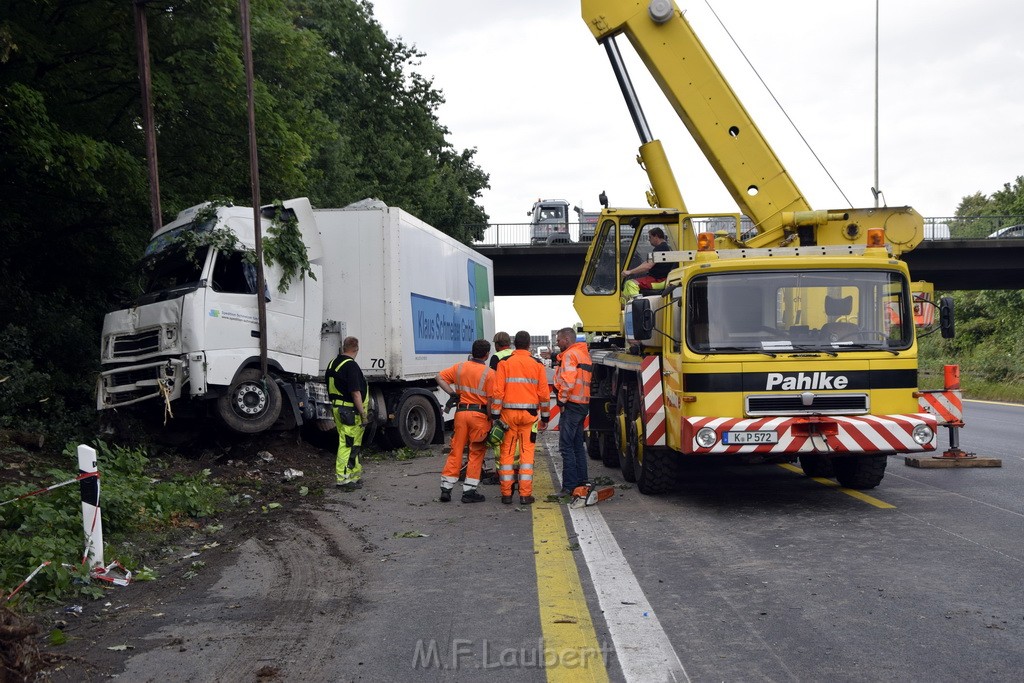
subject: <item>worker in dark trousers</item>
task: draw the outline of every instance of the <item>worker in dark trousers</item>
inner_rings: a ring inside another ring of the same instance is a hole
[[[352,491],[362,488],[362,466],[359,458],[365,426],[369,419],[369,398],[368,385],[362,372],[355,360],[359,350],[359,343],[357,337],[346,337],[343,342],[341,353],[330,363],[326,372],[328,395],[332,405],[334,421],[338,431],[339,441],[336,464],[336,486],[345,491]]]
[[[567,327],[557,331],[556,342],[561,350],[554,378],[554,386],[560,411],[559,432],[559,448],[563,466],[561,495],[570,495],[575,488],[586,483],[588,477],[587,458],[584,435],[584,422],[589,412],[591,388],[592,361],[585,341],[577,341],[576,331]]]
[[[458,399],[454,421],[454,429],[449,456],[442,471],[440,502],[450,502],[453,488],[459,477],[463,451],[468,442],[469,458],[463,483],[462,503],[482,502],[486,498],[477,491],[486,447],[484,442],[490,427],[488,410],[495,374],[486,364],[491,344],[485,339],[478,339],[472,343],[472,354],[470,360],[458,363],[438,373],[436,379],[438,386],[448,394]]]

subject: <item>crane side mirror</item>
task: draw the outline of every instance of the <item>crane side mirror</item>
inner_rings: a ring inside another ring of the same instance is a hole
[[[939,314],[941,334],[942,338],[948,339],[955,337],[954,306],[954,301],[952,297],[942,297],[940,301]]]
[[[641,297],[633,300],[630,305],[630,309],[626,317],[626,336],[631,339],[642,341],[650,339],[653,332],[655,319],[650,303],[647,299]]]

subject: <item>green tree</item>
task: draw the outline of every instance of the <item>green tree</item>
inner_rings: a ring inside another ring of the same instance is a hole
[[[322,35],[329,57],[327,90],[317,98],[317,105],[334,121],[341,135],[321,146],[315,163],[321,174],[309,193],[312,201],[321,206],[341,206],[369,196],[403,208],[463,241],[477,236],[460,233],[463,224],[487,222],[487,214],[477,202],[483,189],[489,188],[487,175],[473,161],[475,150],[456,151],[446,138],[449,132],[439,121],[435,112],[444,101],[442,93],[414,69],[422,54],[399,40],[390,40],[372,14],[370,2],[339,2],[335,0],[292,0],[299,26]]]
[[[121,304],[135,262],[150,234],[147,181],[132,3],[118,0],[0,0],[0,236],[0,278],[6,289],[0,300],[0,338],[20,340],[2,360],[32,382],[0,383],[0,410],[58,396],[90,413],[102,314]],[[358,0],[261,0],[252,3],[256,117],[263,201],[307,195],[319,206],[339,206],[370,195],[404,208],[464,240],[458,226],[487,220],[477,201],[489,178],[472,162],[476,150],[455,151],[436,115],[443,95],[414,70],[419,53],[398,41],[390,41],[372,15],[372,5]],[[146,5],[164,220],[184,208],[220,195],[247,201],[250,193],[247,114],[237,0],[173,0]],[[30,387],[32,392],[13,397],[11,387]]]

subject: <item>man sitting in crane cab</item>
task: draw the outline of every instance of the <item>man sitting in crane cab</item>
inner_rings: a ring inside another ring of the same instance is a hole
[[[622,293],[623,304],[639,294],[641,290],[662,289],[668,274],[679,264],[670,262],[656,263],[649,258],[633,268],[623,270],[621,274],[622,278],[630,278],[623,284]],[[672,251],[662,227],[652,226],[648,232],[648,239],[652,246],[652,252],[665,251]],[[637,275],[643,275],[639,278],[633,277]]]

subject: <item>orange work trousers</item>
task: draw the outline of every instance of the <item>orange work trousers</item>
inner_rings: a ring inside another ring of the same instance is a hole
[[[490,421],[485,413],[467,410],[460,410],[455,413],[451,450],[443,469],[441,487],[445,489],[452,489],[458,480],[462,464],[462,454],[468,442],[469,448],[469,457],[463,487],[464,491],[474,490],[479,484],[483,461],[486,451],[486,439],[490,426]]]
[[[519,457],[518,480],[519,496],[532,496],[535,445],[531,437],[533,425],[539,419],[525,410],[515,409],[503,409],[500,418],[509,426],[502,443],[499,458],[499,481],[502,496],[511,496],[516,475],[513,466],[517,444],[520,450]]]

